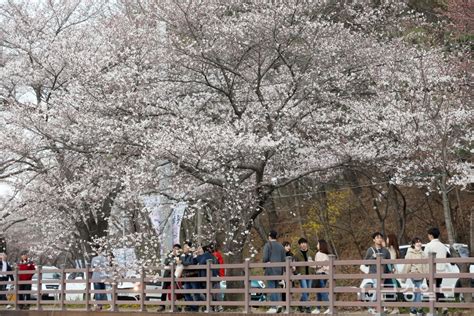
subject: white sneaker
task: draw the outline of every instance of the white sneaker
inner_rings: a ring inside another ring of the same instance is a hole
[[[311,310],[311,314],[320,314],[320,309],[319,308],[315,308],[312,312]]]
[[[369,308],[368,310],[368,314],[376,314],[377,313],[375,309],[373,308]]]
[[[325,310],[323,314],[331,314],[331,312],[329,308]]]
[[[265,313],[271,314],[272,313],[277,313],[278,310],[276,309],[278,308],[272,307]]]
[[[389,313],[392,314],[399,314],[400,312],[398,308],[396,307]]]

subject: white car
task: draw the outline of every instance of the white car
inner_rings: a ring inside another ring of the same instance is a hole
[[[51,266],[42,266],[42,270],[47,271],[42,273],[41,292],[41,300],[58,300],[59,296],[59,291],[61,286],[60,283],[61,276],[57,267]],[[38,275],[39,274],[35,273],[32,278],[32,282],[31,292],[32,290],[31,299],[36,301],[38,287],[37,286]]]
[[[460,283],[459,278],[443,278],[441,285],[441,289],[446,300],[455,300],[460,294],[453,291],[455,287],[460,287]],[[358,294],[358,300],[371,301],[375,293],[372,279],[363,279],[359,287],[361,290]],[[414,286],[412,281],[409,278],[405,280],[397,278],[400,288],[404,289],[402,294],[405,301],[411,301],[414,299],[413,290]],[[462,257],[468,257],[469,253],[468,246],[465,244],[454,243],[453,247],[459,254]],[[460,273],[459,267],[455,264],[447,264],[447,269],[446,273]],[[421,290],[425,289],[423,296],[423,300],[429,300],[428,286],[425,279],[421,286]],[[384,300],[389,301],[396,301],[397,297],[396,293],[383,293]],[[400,257],[404,258],[410,245],[400,246]],[[397,264],[397,271],[403,271],[403,264]],[[474,274],[474,265],[470,265],[470,272]],[[449,244],[445,244],[449,254],[450,252],[450,248]],[[424,250],[425,245],[421,246]]]
[[[73,275],[72,278],[69,273],[67,277],[66,290],[69,291],[78,291],[78,293],[66,293],[66,300],[71,301],[79,301],[84,300],[85,294],[85,288],[86,286],[85,281],[82,277]],[[116,296],[118,300],[128,300],[135,301],[139,300],[140,290],[140,284],[137,280],[137,282],[120,282],[117,286],[117,290],[126,292],[124,293],[120,293]],[[146,283],[146,290],[154,290],[161,289],[161,281],[156,283]],[[146,300],[161,300],[161,293],[150,293],[146,295]],[[106,289],[110,291],[110,284],[106,284]],[[107,299],[111,301],[111,294],[107,294]],[[91,282],[90,286],[90,290],[93,290],[93,285]],[[74,279],[74,282],[69,282]]]

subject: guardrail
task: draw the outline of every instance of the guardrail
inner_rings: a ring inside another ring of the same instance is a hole
[[[472,280],[474,275],[470,273],[437,273],[435,263],[456,264],[474,264],[474,258],[458,258],[436,259],[432,253],[427,259],[411,260],[385,260],[379,256],[374,260],[335,260],[335,256],[329,256],[329,261],[317,263],[329,267],[328,274],[293,275],[293,267],[314,266],[315,262],[294,262],[288,261],[280,263],[253,263],[248,260],[240,264],[212,264],[209,260],[206,265],[187,266],[185,270],[206,270],[206,276],[198,277],[175,277],[176,266],[172,265],[165,268],[170,270],[170,277],[157,277],[155,273],[149,273],[143,270],[137,278],[103,279],[92,279],[91,274],[94,270],[89,268],[81,269],[43,269],[39,267],[34,271],[26,271],[0,272],[4,275],[13,275],[14,281],[0,281],[0,285],[6,285],[11,288],[0,292],[0,295],[7,295],[10,300],[0,300],[0,305],[8,305],[17,311],[33,305],[37,310],[81,310],[90,311],[98,304],[110,305],[109,311],[118,311],[126,304],[126,310],[147,311],[148,306],[159,305],[166,306],[166,311],[179,311],[178,307],[183,308],[197,306],[208,312],[219,306],[229,307],[237,307],[239,312],[252,313],[252,307],[282,306],[286,314],[296,307],[313,307],[317,305],[327,308],[334,314],[340,311],[357,308],[374,308],[379,315],[388,307],[411,307],[424,308],[434,315],[435,308],[450,308],[474,310],[474,303],[461,301],[456,295],[472,295],[474,289],[470,287],[437,288],[435,279],[439,278]],[[399,274],[383,273],[383,264],[403,264],[408,263],[428,263],[429,273],[417,275],[426,278],[427,284],[420,290],[401,287],[385,287],[383,280],[388,279],[408,279],[414,274]],[[299,280],[320,280],[327,279],[327,288],[303,288],[297,287]],[[313,299],[304,302],[299,300],[300,293],[328,293],[328,301],[317,301]],[[252,287],[252,284],[270,280],[284,281],[287,286],[280,288]],[[276,276],[265,276],[263,270],[270,267],[284,267],[284,274]],[[232,272],[232,276],[218,277],[211,277],[211,270],[222,268]],[[372,274],[360,273],[359,268],[360,264],[375,265],[377,272]],[[414,291],[422,292],[427,301],[414,303],[410,299]],[[273,293],[285,294],[285,299],[274,303],[264,297]],[[38,279],[31,281],[20,281],[18,275],[36,273]],[[435,293],[451,294],[453,298],[438,302],[435,299]],[[199,301],[183,301],[179,297],[188,294],[201,297]],[[373,287],[359,287],[360,282],[364,279],[376,280]],[[103,282],[107,284],[106,290],[94,290],[93,284],[97,282]],[[83,273],[84,279],[68,279],[69,273]],[[188,284],[192,282],[200,282],[203,288],[187,287],[183,288],[183,284]],[[59,279],[48,279],[44,277],[46,273],[59,273]],[[94,300],[94,294],[107,294],[107,300]],[[20,285],[31,285],[33,289],[20,289]],[[30,295],[31,299],[21,300],[19,295]],[[164,302],[160,300],[162,293],[168,297]],[[170,286],[151,286],[157,282]],[[132,301],[119,299],[127,297]],[[227,298],[221,301],[223,294]]]

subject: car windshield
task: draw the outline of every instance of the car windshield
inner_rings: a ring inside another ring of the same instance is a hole
[[[58,273],[42,273],[42,279],[45,280],[59,280],[60,278],[60,274]],[[38,275],[36,274],[34,274],[33,279],[35,279],[35,281],[38,277]]]
[[[463,244],[454,244],[454,248],[461,258],[462,257],[469,257],[469,249],[467,245]],[[400,246],[400,258],[405,258],[407,251],[410,246],[408,245],[402,245],[404,246]],[[446,245],[448,253],[448,257],[452,256],[450,254],[450,252],[449,245]],[[424,251],[425,247],[424,243],[422,246],[422,250]]]
[[[459,246],[461,247],[456,247],[456,251],[458,252],[461,257],[469,257],[469,250],[467,246]]]

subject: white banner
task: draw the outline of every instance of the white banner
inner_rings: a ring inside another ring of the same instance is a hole
[[[157,195],[143,197],[144,206],[150,211],[149,214],[151,221],[157,233],[160,242],[162,254],[172,249],[173,244],[180,243],[180,229],[187,203],[183,202],[180,202],[174,205],[170,204],[165,197]]]

